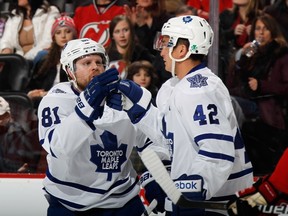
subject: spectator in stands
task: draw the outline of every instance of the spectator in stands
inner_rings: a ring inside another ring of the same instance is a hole
[[[143,46],[148,48],[150,52],[154,55],[158,54],[153,48],[153,43],[157,32],[160,31],[163,25],[171,16],[166,10],[164,0],[132,0],[132,6],[130,11],[126,11],[126,15],[131,19],[133,24],[134,24],[135,28],[136,35],[140,42]]]
[[[234,62],[236,53],[245,44],[251,39],[249,39],[251,28],[251,24],[255,19],[257,15],[261,13],[259,9],[259,0],[233,0],[233,8],[224,10],[220,15],[219,30],[219,50],[220,58],[219,63],[220,67],[218,75],[225,81],[227,75],[229,66],[231,61]]]
[[[269,14],[275,18],[280,25],[282,31],[287,42],[288,40],[288,27],[287,29],[288,23],[288,1],[286,0],[278,0],[273,4],[264,8],[264,12],[268,13]]]
[[[165,0],[161,0],[157,1],[153,0],[132,0],[131,6],[132,7],[126,10],[126,15],[131,19],[135,29],[135,33],[140,42],[144,47],[148,48],[149,52],[153,54],[155,58],[153,65],[156,69],[159,79],[157,86],[160,87],[165,81],[171,77],[171,73],[168,73],[164,68],[164,64],[163,60],[158,51],[154,50],[153,46],[154,40],[158,32],[160,32],[163,25],[172,16],[166,10],[165,4]]]
[[[27,89],[28,93],[28,96],[34,103],[36,109],[42,97],[46,95],[48,90],[54,85],[60,82],[64,81],[68,81],[67,76],[65,72],[62,68],[60,62],[60,58],[62,49],[67,42],[73,39],[77,39],[77,34],[74,22],[72,18],[68,16],[62,16],[56,19],[52,27],[51,33],[52,41],[50,48],[40,51],[35,58],[34,61],[33,73],[29,84]]]
[[[156,85],[158,79],[156,71],[151,63],[147,61],[143,60],[144,61],[136,61],[129,65],[127,72],[127,79],[131,80],[143,87],[144,87],[150,91],[152,95],[152,103],[156,106],[155,102],[158,89]]]
[[[13,8],[11,15],[8,19],[6,23],[4,33],[1,42],[0,49],[2,54],[12,53],[16,53],[21,55],[29,60],[33,60],[36,55],[39,51],[49,47],[51,43],[51,36],[50,34],[53,22],[60,14],[58,9],[54,6],[50,6],[46,0],[18,0],[18,4],[14,10]]]
[[[233,0],[233,6],[232,10],[224,10],[220,15],[220,23],[221,37],[223,37],[223,43],[231,42],[235,43],[232,45],[237,49],[242,48],[243,45],[249,41],[249,37],[251,30],[251,25],[254,20],[256,16],[260,14],[258,0]]]
[[[75,23],[79,38],[90,38],[97,42],[101,43],[104,47],[108,46],[110,42],[109,29],[109,24],[114,17],[125,13],[124,5],[128,6],[130,2],[127,0],[118,0],[114,1],[110,0],[94,0],[88,5],[80,6],[76,8],[75,13],[73,17]]]
[[[235,71],[229,78],[230,78],[227,83],[231,94],[248,99],[254,98],[252,101],[257,103],[260,110],[268,112],[264,121],[274,127],[284,129],[285,125],[283,115],[281,108],[273,108],[273,118],[269,117],[271,113],[267,109],[261,108],[261,102],[272,99],[274,102],[268,104],[281,105],[277,102],[279,96],[286,97],[288,86],[288,75],[284,72],[288,70],[287,60],[288,62],[288,50],[287,43],[281,32],[277,23],[274,18],[266,14],[264,14],[256,18],[252,27],[253,36],[251,34],[251,41],[256,38],[260,38],[261,42],[257,52],[250,58],[244,54],[249,49],[251,42],[246,43],[241,50],[242,54],[239,61],[236,62]],[[247,110],[243,109],[244,113],[248,114]],[[280,112],[276,115],[275,115],[276,109]],[[235,77],[239,77],[239,80],[235,80]],[[264,100],[263,97],[270,95]],[[234,81],[240,81],[240,83],[235,83]],[[258,96],[262,100],[257,100]],[[262,117],[265,117],[264,112]]]
[[[278,0],[259,0],[260,4],[260,9],[262,10],[266,7],[270,6],[276,3]]]
[[[27,132],[23,128],[18,122],[14,120],[11,114],[9,103],[2,97],[0,97],[0,172],[35,172],[37,168],[38,162],[40,158],[41,145],[39,143],[37,139],[28,136]],[[37,140],[37,143],[32,141]]]
[[[197,15],[203,18],[208,20],[209,19],[210,5],[210,0],[187,0],[186,3],[187,5],[197,9]],[[224,10],[231,8],[232,8],[232,0],[219,0],[219,13],[220,13]]]
[[[165,9],[167,12],[168,13],[172,16],[175,16],[175,12],[181,7],[186,4],[182,1],[184,0],[164,0],[165,8]]]
[[[110,23],[109,31],[111,38],[111,42],[107,50],[108,55],[110,60],[110,64],[109,67],[116,67],[120,74],[122,78],[125,78],[127,74],[126,75],[127,68],[132,62],[140,60],[146,60],[152,63],[155,57],[149,52],[149,50],[144,47],[139,43],[137,43],[132,22],[127,16],[123,15],[119,15],[114,17]]]
[[[175,16],[191,15],[197,15],[197,11],[196,8],[194,8],[190,6],[186,5],[182,5],[182,6],[178,8],[175,12]]]
[[[74,4],[73,7],[76,8],[80,6],[85,6],[91,4],[92,0],[74,0],[73,3]]]
[[[261,42],[257,52],[250,57],[245,55],[250,46],[251,42],[244,45],[242,50],[240,60],[236,62],[234,69],[228,78],[227,86],[230,92],[238,101],[246,117],[253,118],[257,121],[247,122],[246,127],[243,124],[243,136],[253,137],[253,141],[247,142],[247,148],[249,151],[249,144],[254,145],[259,141],[260,149],[265,149],[265,143],[269,143],[271,149],[277,153],[281,149],[281,145],[285,144],[286,124],[285,120],[286,118],[283,105],[284,101],[288,98],[287,94],[288,90],[288,46],[277,23],[274,18],[267,14],[256,17],[251,29],[251,39],[260,38]],[[261,166],[265,166],[264,162]],[[269,156],[272,160],[272,155]],[[270,167],[266,166],[267,170]],[[281,151],[279,155],[283,153]]]

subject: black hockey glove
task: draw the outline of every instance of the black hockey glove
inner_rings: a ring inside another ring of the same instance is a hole
[[[116,83],[119,78],[119,73],[116,68],[112,68],[93,78],[89,83],[83,92],[82,91],[77,99],[75,110],[79,117],[86,121],[91,122],[102,116],[104,108],[105,101],[105,97],[112,91],[116,89]]]

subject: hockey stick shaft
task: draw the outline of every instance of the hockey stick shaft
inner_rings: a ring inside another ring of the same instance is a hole
[[[157,206],[157,200],[155,199],[153,199],[151,203],[149,205],[145,210],[143,214],[140,216],[148,216],[152,213],[153,209]]]
[[[211,208],[215,209],[226,210],[227,208],[226,204],[224,203],[220,203],[205,201],[193,201],[186,199],[183,195],[176,187],[170,176],[167,171],[162,162],[154,151],[148,148],[147,148],[142,151],[141,158],[143,162],[146,167],[150,172],[154,178],[155,180],[165,192],[169,198],[173,203],[182,207],[193,208]]]
[[[191,200],[185,197],[176,187],[174,183],[163,164],[156,153],[152,149],[147,148],[142,151],[141,158],[144,164],[156,181],[174,204],[186,208],[199,208],[212,209],[227,210],[228,207],[226,203],[215,202],[209,201],[203,201]],[[283,214],[288,214],[288,206],[258,206],[259,211],[264,213]]]

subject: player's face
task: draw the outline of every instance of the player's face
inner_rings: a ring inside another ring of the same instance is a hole
[[[115,41],[117,48],[126,48],[128,45],[130,37],[131,32],[128,24],[125,20],[122,20],[116,25],[114,30],[113,33],[113,40]]]
[[[79,90],[84,90],[84,89],[93,78],[94,77],[104,72],[105,68],[105,66],[101,57],[102,56],[96,55],[98,54],[94,54],[92,55],[88,55],[84,57],[80,58],[76,61],[75,68],[75,76],[77,81],[78,87],[81,89]]]
[[[163,59],[165,67],[166,72],[167,71],[171,71],[172,69],[172,61],[169,55],[169,48],[170,50],[169,46],[168,48],[169,36],[162,36],[161,43],[161,52],[160,54]]]
[[[59,27],[55,32],[54,38],[55,36],[55,42],[61,47],[63,47],[66,43],[74,38],[73,35],[73,33],[71,29],[67,27]]]
[[[146,88],[149,87],[149,86],[151,82],[151,77],[149,73],[143,69],[141,68],[138,73],[134,74],[133,77],[133,81],[141,86]]]

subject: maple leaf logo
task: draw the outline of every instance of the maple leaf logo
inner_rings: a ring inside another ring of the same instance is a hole
[[[104,146],[104,148],[100,145],[98,144],[94,145],[90,145],[91,155],[90,161],[94,163],[97,167],[95,171],[98,172],[107,173],[107,181],[111,181],[112,177],[112,174],[117,172],[121,172],[121,165],[127,160],[126,156],[127,148],[127,144],[121,144],[118,148],[117,136],[107,131],[106,131],[100,136]]]
[[[183,21],[185,24],[189,23],[194,19],[190,16],[185,16],[187,17],[183,17]]]
[[[208,77],[202,76],[201,74],[197,74],[192,77],[186,79],[190,82],[191,85],[189,86],[192,88],[201,88],[202,86],[206,86],[208,85],[207,81]]]

